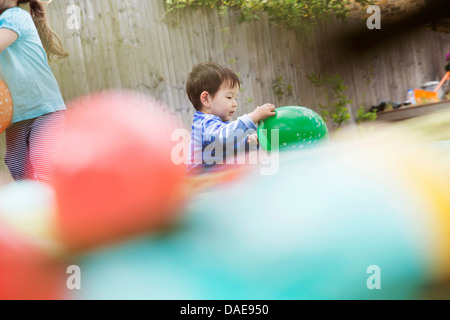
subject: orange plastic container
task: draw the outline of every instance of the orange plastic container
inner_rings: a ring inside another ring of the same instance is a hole
[[[437,92],[424,90],[418,89],[414,89],[416,103],[419,105],[422,104],[426,104],[430,103],[439,102],[440,100]]]
[[[450,72],[446,72],[446,73],[440,82],[433,91],[424,90],[418,89],[414,90],[416,103],[420,105],[420,104],[424,104],[438,102],[440,101],[439,94],[439,90],[443,85],[446,81],[450,79]]]

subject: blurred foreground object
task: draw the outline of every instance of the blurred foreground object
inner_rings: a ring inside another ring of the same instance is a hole
[[[361,24],[361,28],[356,29],[350,32],[343,33],[339,36],[336,36],[334,40],[336,45],[346,49],[345,54],[348,59],[353,55],[358,55],[370,53],[380,47],[384,48],[392,44],[398,44],[399,39],[410,33],[417,32],[419,28],[430,26],[435,29],[437,24],[443,21],[447,21],[450,17],[450,2],[447,0],[426,0],[423,6],[411,13],[401,17],[401,12],[398,12],[397,18],[387,21],[383,18],[382,28],[373,33]],[[391,4],[387,4],[389,7]]]
[[[71,251],[83,250],[110,243],[137,234],[159,228],[171,222],[175,217],[174,201],[184,178],[185,167],[174,164],[171,158],[173,143],[171,137],[176,122],[161,105],[152,98],[137,93],[124,91],[111,91],[87,97],[71,103],[66,117],[65,136],[58,154],[58,164],[55,171],[55,187],[58,209],[58,231],[64,245]]]
[[[65,274],[65,266],[62,261],[56,258],[30,242],[27,238],[20,235],[0,223],[0,300],[57,300],[67,298],[65,290],[66,279]]]
[[[261,176],[256,169],[242,172],[240,177],[201,193],[191,200],[178,227],[169,232],[154,235],[80,257],[80,265],[84,272],[84,290],[75,298],[88,299],[363,299],[420,299],[425,286],[447,280],[450,275],[450,131],[450,111],[385,127],[381,126],[364,135],[342,135],[340,139],[320,148],[280,153],[280,171],[274,176]],[[370,289],[372,270],[379,270],[380,289]]]
[[[55,255],[61,254],[62,250],[61,246],[57,239],[56,232],[56,198],[54,190],[51,186],[41,182],[35,181],[20,181],[3,186],[0,190],[0,223],[9,227],[22,236],[28,239],[30,243]]]

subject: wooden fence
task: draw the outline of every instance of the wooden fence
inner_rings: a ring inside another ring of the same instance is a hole
[[[71,57],[51,64],[60,84],[64,97],[68,100],[90,92],[113,88],[126,88],[148,93],[165,102],[174,113],[181,114],[187,126],[190,122],[193,111],[184,91],[187,75],[195,63],[203,61],[215,61],[233,68],[242,77],[241,113],[248,112],[256,105],[267,102],[302,105],[313,108],[319,103],[321,97],[307,79],[308,74],[339,73],[348,87],[347,95],[354,100],[354,107],[364,104],[369,106],[384,100],[404,101],[407,90],[418,86],[424,82],[439,79],[443,72],[443,59],[446,52],[450,50],[450,35],[423,30],[415,32],[379,47],[372,53],[363,57],[354,56],[344,60],[339,54],[344,49],[335,46],[332,41],[328,46],[323,40],[343,34],[354,28],[365,28],[365,20],[353,20],[345,24],[335,21],[318,27],[315,33],[299,36],[267,22],[239,23],[237,14],[232,13],[222,18],[215,11],[201,10],[196,11],[186,10],[165,14],[164,0],[96,0],[57,0],[48,8],[49,19],[54,28],[62,37]],[[282,96],[276,95],[272,87],[278,78],[280,84],[292,85],[292,92]],[[68,9],[72,4],[80,7],[79,29],[74,28]]]
[[[351,30],[367,28],[365,20],[352,20],[345,23],[334,21],[317,27],[314,32],[304,35],[283,29],[267,21],[258,21],[250,23],[239,23],[237,14],[231,12],[223,18],[214,11],[204,9],[175,11],[166,15],[164,0],[55,0],[48,7],[48,16],[51,26],[61,37],[71,57],[51,63],[66,102],[92,92],[115,88],[131,89],[150,94],[165,103],[172,113],[181,115],[185,127],[189,127],[194,111],[185,94],[185,85],[188,75],[194,64],[204,61],[215,61],[232,68],[241,75],[242,91],[239,101],[238,115],[251,111],[256,106],[270,101],[278,105],[301,105],[314,109],[323,99],[306,77],[310,74],[340,74],[348,88],[346,95],[353,100],[352,109],[354,113],[362,105],[369,107],[383,100],[403,101],[409,88],[417,87],[424,82],[439,79],[443,74],[444,54],[450,50],[450,35],[424,30],[418,30],[392,42],[379,46],[367,55],[345,55],[346,49],[336,45],[335,38]],[[292,91],[277,95],[272,86],[277,83],[281,86],[292,86]]]

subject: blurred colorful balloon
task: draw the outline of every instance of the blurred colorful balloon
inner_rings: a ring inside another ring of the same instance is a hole
[[[279,134],[279,149],[292,149],[310,147],[327,141],[329,136],[328,129],[325,122],[317,113],[310,109],[304,107],[294,106],[287,106],[276,109],[276,116],[267,119],[262,122],[258,129],[258,137],[262,148],[269,151],[273,149],[272,143],[275,142],[274,137],[274,130],[277,130]]]
[[[66,266],[62,260],[57,259],[42,249],[37,247],[26,239],[0,223],[0,300],[58,300],[67,298],[66,283]]]
[[[420,299],[426,286],[446,279],[450,274],[450,173],[443,156],[448,150],[436,151],[423,142],[413,133],[382,129],[365,138],[349,139],[301,152],[288,151],[280,154],[280,167],[277,174],[262,177],[256,169],[225,185],[206,190],[192,198],[177,228],[164,234],[155,234],[143,239],[86,255],[80,259],[86,285],[76,298],[85,299],[249,300],[346,299]]]
[[[6,225],[35,245],[54,254],[60,253],[60,245],[56,239],[55,225],[56,211],[56,199],[54,189],[49,185],[35,181],[20,181],[3,186],[0,190],[0,222]]]
[[[178,122],[154,99],[137,93],[125,91],[112,91],[86,97],[71,103],[66,117],[65,134],[58,156],[58,162],[55,172],[55,188],[59,212],[58,221],[60,236],[64,244],[72,251],[92,248],[155,229],[170,223],[175,217],[174,205],[178,204],[178,194],[185,171],[184,166],[175,165],[170,157],[174,143],[170,137]]]
[[[5,82],[1,80],[0,81],[0,133],[3,133],[8,127],[11,123],[13,114],[13,100],[10,92]]]

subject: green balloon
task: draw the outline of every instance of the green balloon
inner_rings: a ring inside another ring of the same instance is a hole
[[[298,149],[315,146],[320,143],[328,141],[329,135],[328,129],[325,122],[317,113],[310,109],[298,106],[287,106],[276,109],[276,116],[267,119],[261,123],[258,129],[258,135],[260,146],[264,149],[269,151],[273,149],[273,145],[276,141],[273,130],[278,130],[279,136],[279,149]]]

